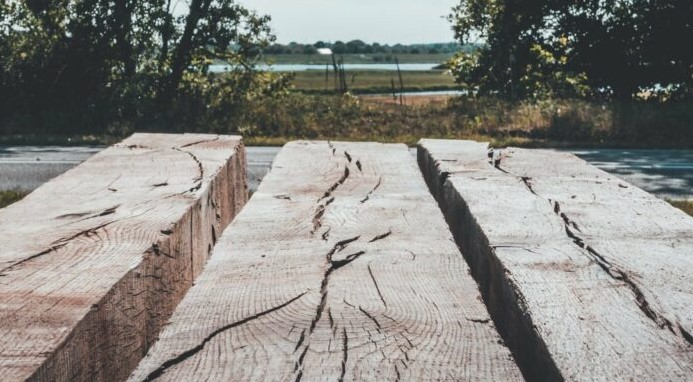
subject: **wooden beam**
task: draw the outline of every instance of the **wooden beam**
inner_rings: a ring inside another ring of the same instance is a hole
[[[466,265],[406,146],[368,143],[293,142],[284,147],[274,163],[273,168],[247,206],[221,238],[204,272],[183,300],[157,342],[129,380],[153,380],[411,380],[434,379],[463,380],[522,380],[521,374],[493,326]]]
[[[7,381],[32,380],[38,381],[119,380],[125,379],[144,355],[175,307],[202,269],[215,241],[246,201],[245,154],[240,138],[227,136],[136,134],[123,142],[99,153],[81,165],[50,181],[19,202],[0,211],[0,380]]]
[[[616,177],[595,168],[571,154],[545,150],[506,149],[489,152],[487,144],[459,141],[422,140],[419,145],[418,155],[420,166],[444,213],[481,289],[492,316],[529,380],[690,380],[693,375],[693,239],[693,219],[658,199]]]

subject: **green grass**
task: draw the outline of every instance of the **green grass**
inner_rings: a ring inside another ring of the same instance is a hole
[[[211,124],[184,130],[191,133],[241,134],[249,145],[264,145],[279,146],[292,139],[329,139],[355,141],[399,142],[413,145],[421,138],[468,139],[487,141],[498,147],[510,146],[540,148],[693,148],[693,109],[689,103],[654,104],[650,103],[601,103],[570,99],[512,102],[491,98],[450,98],[430,97],[430,102],[420,103],[413,97],[406,97],[407,104],[402,106],[369,97],[340,96],[307,94],[296,91],[281,94],[276,97],[249,103],[232,125],[217,125]],[[112,144],[123,137],[105,135],[70,140],[64,136],[20,136],[0,137],[0,144]],[[179,133],[183,131],[161,129],[156,132]]]
[[[7,190],[5,191],[0,191],[0,208],[3,208],[21,199],[28,194],[22,191],[14,190]]]
[[[105,134],[101,135],[66,135],[44,134],[28,134],[26,135],[16,134],[10,135],[0,135],[0,145],[11,146],[106,146],[116,143],[121,140],[121,137],[114,136]]]
[[[350,142],[376,141],[382,143],[402,143],[414,148],[422,137],[422,136],[407,134],[385,136],[373,134],[362,137],[346,136],[316,136],[308,138],[300,136],[274,137],[258,136],[244,137],[244,142],[246,146],[281,147],[287,143],[292,141],[309,139],[314,140],[326,140]],[[495,148],[510,147],[555,148],[562,145],[560,142],[550,141],[531,141],[527,139],[517,138],[497,138],[483,135],[465,134],[460,134],[453,136],[428,136],[424,138],[443,139],[451,139],[470,140],[484,142],[488,142]]]
[[[291,138],[319,139],[368,140],[414,144],[421,138],[472,139],[488,141],[497,146],[584,148],[693,148],[693,131],[689,130],[686,118],[680,118],[686,113],[693,115],[684,105],[627,107],[629,121],[624,124],[617,116],[624,111],[610,104],[602,104],[576,100],[554,100],[539,102],[511,102],[494,99],[469,99],[459,98],[436,100],[423,104],[415,104],[412,96],[409,105],[385,104],[351,96],[321,96],[292,93],[280,99],[269,100],[251,110],[241,132],[249,144],[279,144]],[[630,121],[639,118],[644,119],[640,125],[633,125]]]
[[[693,201],[689,200],[669,200],[669,203],[673,205],[675,207],[680,209],[690,215],[693,216]]]
[[[402,54],[398,55],[378,54],[346,54],[342,55],[335,55],[338,60],[343,58],[346,64],[384,64],[395,63],[396,56],[401,64],[416,63],[420,63],[424,64],[433,63],[443,63],[452,57],[452,54]],[[331,64],[331,57],[315,54],[288,54],[284,55],[267,55],[265,58],[270,62],[277,64]]]
[[[399,80],[397,72],[393,71],[347,71],[347,84],[350,91],[355,94],[389,94],[392,90],[392,81],[395,80],[395,86],[399,89]],[[403,71],[402,75],[405,91],[419,91],[452,90],[457,89],[453,76],[442,71]],[[305,92],[316,93],[327,93],[334,92],[335,86],[335,74],[330,70],[327,80],[324,71],[306,71],[295,73],[293,83],[295,89]]]

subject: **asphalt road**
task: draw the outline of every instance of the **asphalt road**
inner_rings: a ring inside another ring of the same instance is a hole
[[[603,149],[599,150],[571,151],[588,162],[633,184],[645,190],[662,198],[675,199],[693,199],[693,150],[640,150]]]
[[[600,149],[598,150],[571,150],[577,155],[596,166],[616,175],[627,181],[660,197],[674,199],[693,199],[693,150],[622,150]],[[77,165],[102,149],[98,147],[0,147],[0,190],[11,189],[33,190],[43,183]],[[247,147],[249,188],[254,191],[268,171],[274,158],[280,149],[273,147]],[[411,152],[415,156],[415,148]]]

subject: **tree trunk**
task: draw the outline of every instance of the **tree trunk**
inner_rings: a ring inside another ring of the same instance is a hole
[[[198,25],[199,21],[208,10],[212,0],[192,0],[184,31],[176,49],[173,57],[170,74],[164,79],[159,92],[157,103],[160,112],[163,110],[174,100],[176,90],[180,84],[185,68],[189,66],[193,48],[193,40],[195,36],[195,31]]]
[[[136,59],[133,54],[132,29],[132,16],[135,3],[131,1],[124,0],[115,2],[114,25],[119,55],[124,65],[124,76],[129,79],[135,74],[136,68]]]
[[[159,73],[164,73],[165,64],[169,54],[169,45],[172,33],[173,26],[172,23],[173,16],[171,14],[171,0],[167,0],[166,8],[164,24],[161,31],[162,47],[159,59]]]

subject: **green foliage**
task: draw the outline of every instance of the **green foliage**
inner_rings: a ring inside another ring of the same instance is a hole
[[[567,100],[548,99],[535,101],[509,101],[496,97],[477,97],[475,98],[460,98],[451,102],[449,106],[457,116],[457,121],[462,128],[472,133],[497,137],[509,136],[525,138],[535,140],[544,140],[578,142],[597,142],[609,136],[612,129],[612,110],[607,106],[575,99]]]
[[[693,109],[684,101],[662,103],[635,101],[590,101],[579,99],[553,99],[510,101],[497,97],[405,97],[406,105],[401,107],[388,96],[356,98],[352,96],[312,95],[293,92],[279,92],[273,97],[258,96],[234,117],[235,130],[243,135],[247,145],[282,145],[292,139],[311,139],[370,140],[385,142],[402,142],[412,145],[422,138],[467,139],[489,141],[499,148],[508,145],[530,147],[693,147]],[[70,137],[43,135],[0,136],[0,144],[62,145],[111,145],[119,140],[112,137],[100,135]],[[202,121],[196,131],[203,132],[220,132],[213,115]],[[205,121],[212,121],[209,125],[203,126]]]
[[[357,98],[349,94],[328,96],[324,95],[307,95],[299,93],[292,93],[285,96],[265,100],[248,112],[245,128],[241,130],[245,138],[252,142],[272,142],[274,138],[313,139],[335,139],[358,140],[397,141],[413,143],[422,136],[441,137],[454,133],[453,122],[445,102],[430,105],[403,107]]]
[[[669,203],[673,205],[675,207],[680,209],[686,213],[692,216],[693,216],[693,201],[681,200],[669,200]]]
[[[643,141],[649,146],[693,146],[693,109],[687,108],[684,102],[659,103],[627,102],[597,102],[575,99],[553,99],[518,101],[509,101],[496,97],[463,97],[446,99],[434,98],[429,102],[415,102],[413,98],[406,99],[408,106],[384,103],[384,99],[357,98],[347,94],[343,96],[309,95],[297,93],[290,93],[284,96],[265,99],[246,111],[242,132],[245,138],[256,143],[283,142],[287,139],[332,139],[394,141],[414,143],[421,138],[471,139],[490,140],[498,144],[553,146],[560,142],[567,144],[610,146],[643,146]]]
[[[0,208],[3,208],[11,204],[22,199],[27,193],[23,191],[15,190],[0,190]]]
[[[481,82],[477,79],[476,74],[479,70],[479,59],[481,55],[481,50],[477,50],[470,52],[459,52],[449,61],[447,65],[461,88],[471,95],[479,94]]]
[[[214,122],[215,129],[230,131],[238,124],[234,118],[247,103],[281,89],[286,80],[254,71],[258,50],[274,41],[268,25],[269,18],[252,13],[232,0],[190,0],[186,14],[174,13],[171,0],[123,1],[95,0],[23,1],[9,0],[0,4],[0,133],[104,133],[125,134],[135,129],[164,129],[173,131],[202,129]],[[234,68],[230,74],[221,78],[208,72],[208,64],[219,61],[227,62]]]
[[[462,0],[450,16],[456,36],[462,44],[484,40],[486,46],[471,54],[462,54],[455,59],[459,82],[466,84],[481,94],[491,95],[500,94],[509,98],[576,97],[613,98],[623,100],[648,97],[664,100],[689,98],[693,96],[693,51],[681,47],[680,42],[693,40],[693,4],[688,0],[631,0],[619,1],[585,0],[570,2],[558,1]]]
[[[559,39],[557,46],[551,47],[534,44],[530,49],[530,61],[523,76],[519,78],[518,83],[519,92],[532,99],[543,99],[551,97],[585,98],[591,90],[587,83],[588,79],[585,73],[577,73],[567,70],[565,65],[568,60],[566,39]]]

